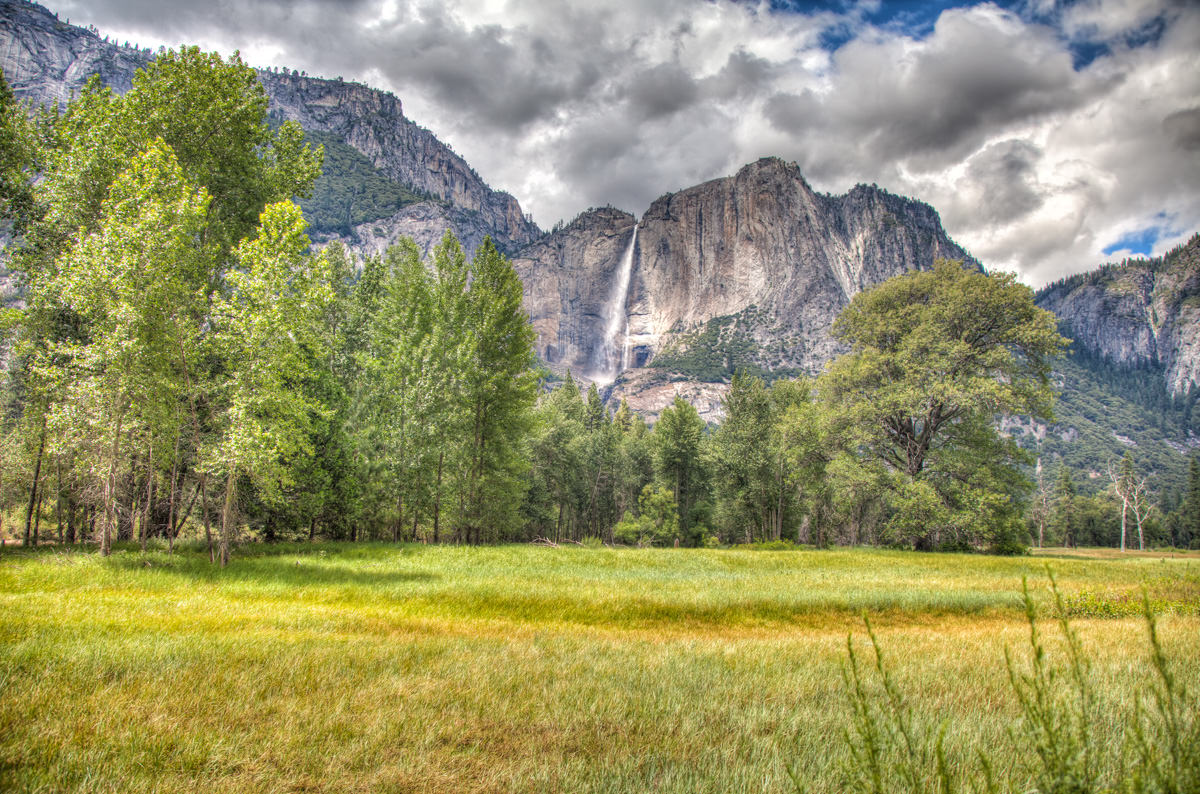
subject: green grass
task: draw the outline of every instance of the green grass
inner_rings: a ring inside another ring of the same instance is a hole
[[[860,613],[867,611],[917,714],[936,722],[948,719],[949,762],[966,768],[979,748],[1003,748],[1018,713],[1002,658],[1005,645],[1021,654],[1027,635],[1020,595],[1021,577],[1030,576],[1046,605],[1044,559],[922,554],[873,550],[765,551],[331,545],[243,548],[227,570],[213,568],[204,554],[121,551],[106,560],[87,552],[7,549],[0,555],[0,791],[54,791],[787,791],[789,764],[814,792],[840,790],[849,708],[841,677],[847,632],[862,638]],[[1196,636],[1200,625],[1200,556],[1059,555],[1052,560],[1064,596],[1118,603],[1147,585],[1163,612],[1159,631],[1182,680],[1200,689]],[[1116,612],[1075,620],[1092,660],[1107,720],[1097,728],[1097,738],[1120,749],[1121,714],[1148,676],[1143,621]],[[1000,750],[995,762],[1019,775],[1020,755]]]

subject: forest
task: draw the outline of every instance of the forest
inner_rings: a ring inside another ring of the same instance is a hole
[[[1022,551],[1029,545],[1189,545],[1200,542],[1200,470],[1194,460],[1185,487],[1150,494],[1143,465],[1114,461],[1111,487],[1080,494],[1080,473],[1063,464],[1043,469],[1014,439],[998,432],[996,416],[1051,417],[1054,399],[1050,374],[1068,341],[1011,276],[976,273],[946,261],[857,295],[833,331],[852,350],[817,378],[766,380],[725,360],[732,376],[721,424],[709,428],[690,404],[679,398],[650,426],[624,403],[610,411],[596,387],[554,375],[538,363],[513,266],[488,240],[470,258],[450,232],[426,259],[410,240],[363,260],[339,245],[314,248],[302,210],[328,164],[343,170],[361,166],[343,150],[323,147],[292,122],[269,124],[266,96],[248,65],[188,48],[157,57],[120,97],[94,79],[66,108],[29,114],[2,89],[2,213],[12,233],[9,254],[24,300],[3,310],[3,438],[0,447],[0,537],[20,537],[25,544],[97,542],[103,555],[117,542],[203,541],[211,559],[225,564],[238,542],[323,539],[482,544],[508,541],[709,547],[733,544],[872,544],[930,550]],[[337,229],[410,201],[411,194],[373,193],[356,204],[338,180],[325,177],[317,225]]]

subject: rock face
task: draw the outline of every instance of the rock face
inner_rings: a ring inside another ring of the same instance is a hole
[[[1196,235],[1186,244],[1157,259],[1134,260],[1065,279],[1038,292],[1037,304],[1057,314],[1066,334],[1075,339],[1075,345],[1115,364],[1161,371],[1169,391],[1177,396],[1200,384],[1200,235]]]
[[[372,225],[363,240],[374,246],[385,232],[389,242],[406,233],[418,238],[430,237],[429,223],[444,223],[435,235],[439,237],[448,225],[472,249],[489,233],[501,249],[511,252],[543,235],[540,229],[524,215],[515,197],[490,189],[464,160],[428,131],[404,117],[401,102],[393,95],[353,83],[304,77],[297,74],[262,70],[258,74],[270,97],[270,111],[276,118],[297,120],[306,130],[334,133],[367,157],[383,174],[412,189],[437,198],[422,209],[408,207],[385,222]],[[64,23],[42,7],[22,0],[0,0],[0,66],[18,98],[37,105],[65,103],[94,73],[117,92],[129,90],[135,70],[152,60],[152,52],[105,42],[96,33]]]
[[[523,213],[515,197],[489,188],[467,163],[427,130],[404,117],[400,100],[390,94],[357,84],[260,70],[260,78],[270,97],[270,112],[277,117],[298,121],[305,130],[334,133],[369,159],[380,172],[403,185],[441,199],[422,210],[399,213],[382,225],[376,225],[368,232],[373,235],[386,228],[392,240],[407,233],[416,239],[428,235],[427,223],[439,214],[445,224],[435,233],[439,239],[448,225],[471,251],[489,233],[501,249],[510,252],[542,236],[542,231]],[[412,232],[406,222],[413,220]]]
[[[546,363],[558,370],[571,369],[585,378],[598,373],[605,368],[599,358],[607,320],[606,309],[621,257],[632,236],[636,220],[633,215],[613,208],[588,210],[564,227],[523,250],[513,263],[524,285],[524,304],[537,335],[537,352]]]
[[[9,84],[18,98],[32,102],[35,106],[47,104],[65,104],[94,73],[108,86],[121,94],[129,89],[135,71],[150,61],[151,51],[109,43],[92,31],[70,25],[42,7],[24,0],[0,0],[0,65]]]
[[[930,268],[938,257],[978,264],[943,232],[937,213],[930,206],[860,184],[842,197],[812,192],[796,165],[771,157],[743,167],[734,177],[714,180],[656,200],[643,217],[631,304],[630,334],[637,364],[649,361],[676,331],[694,329],[715,316],[735,315],[758,349],[752,357],[767,369],[796,368],[815,373],[839,351],[829,332],[836,314],[861,290],[909,270]]]
[[[505,245],[497,236],[496,230],[478,213],[461,209],[444,202],[426,201],[404,207],[392,216],[355,226],[353,237],[331,236],[327,238],[315,238],[322,243],[337,239],[364,256],[381,253],[401,238],[407,236],[414,240],[424,255],[429,255],[448,229],[452,230],[470,257],[486,236],[491,235],[499,248],[511,254],[512,244]]]
[[[840,351],[829,333],[833,320],[854,294],[897,274],[930,266],[940,256],[978,264],[944,234],[937,213],[929,206],[862,185],[842,197],[813,193],[794,164],[766,158],[743,168],[733,177],[715,180],[656,200],[638,223],[630,287],[622,305],[628,330],[628,365],[634,370],[651,363],[663,349],[686,344],[688,336],[715,318],[723,318],[742,338],[750,359],[764,369],[797,369],[814,373]],[[633,234],[635,217],[615,209],[592,210],[522,251],[515,264],[525,284],[526,305],[538,334],[539,353],[551,367],[585,375],[597,369],[597,353],[607,321],[608,298],[620,263]],[[658,380],[630,372],[616,383],[619,395]]]

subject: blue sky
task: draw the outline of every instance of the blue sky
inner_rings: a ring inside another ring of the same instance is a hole
[[[239,49],[250,62],[354,79],[396,93],[410,117],[454,147],[494,186],[512,192],[544,228],[592,206],[611,204],[639,214],[659,195],[734,172],[743,164],[768,154],[796,161],[813,187],[838,194],[863,181],[929,202],[938,210],[949,233],[989,267],[1013,270],[1034,285],[1135,253],[1160,253],[1200,229],[1200,3],[1183,0],[1010,0],[1002,2],[649,0],[213,0],[49,0],[52,11],[145,46],[195,43],[224,52]]]

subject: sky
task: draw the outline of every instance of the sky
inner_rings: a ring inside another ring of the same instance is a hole
[[[940,212],[945,229],[990,269],[1012,271],[1033,286],[1133,255],[1159,255],[1200,230],[1200,3],[1195,0],[1013,0],[1002,2],[651,0],[42,0],[62,17],[145,48],[193,43],[227,54],[236,49],[254,66],[305,70],[310,76],[344,77],[395,93],[409,118],[430,130],[467,160],[491,186],[512,193],[544,229],[594,206],[612,205],[640,215],[657,196],[725,175],[764,155],[796,161],[815,190],[841,194],[861,182],[928,202]]]

